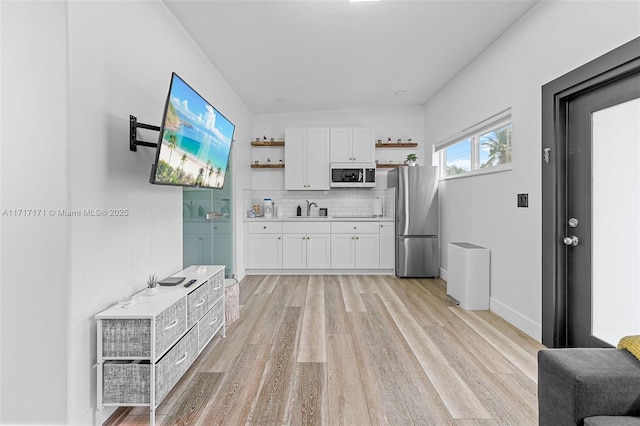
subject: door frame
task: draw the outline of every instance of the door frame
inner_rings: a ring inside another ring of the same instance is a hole
[[[568,311],[567,305],[566,270],[565,266],[566,248],[562,242],[567,218],[566,205],[566,158],[568,115],[568,104],[572,98],[634,73],[640,72],[640,37],[639,37],[542,86],[542,258],[542,343],[548,347],[568,347],[567,336]]]

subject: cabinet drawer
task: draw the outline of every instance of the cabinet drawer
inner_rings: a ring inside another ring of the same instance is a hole
[[[223,310],[224,300],[220,299],[205,315],[198,323],[199,343],[199,351],[203,348],[223,323]]]
[[[207,306],[210,307],[220,298],[224,295],[224,269],[212,277],[210,278],[208,284],[207,282],[206,287],[208,294],[208,301]]]
[[[150,357],[151,353],[151,319],[102,319],[102,357]]]
[[[208,302],[208,288],[209,282],[208,281],[187,295],[187,328],[189,328],[196,324],[199,319],[204,315],[210,305]]]
[[[211,233],[216,234],[227,233],[231,233],[232,229],[231,228],[231,222],[227,221],[208,221],[205,223],[200,225],[201,228],[200,233]]]
[[[193,362],[198,354],[198,338],[197,327],[194,327],[157,363],[156,368],[155,393],[155,405],[159,404],[188,368]]]
[[[379,222],[331,222],[331,233],[379,233]]]
[[[331,224],[328,222],[282,222],[283,229],[283,233],[292,233],[307,234],[314,233],[316,234],[327,233],[327,234],[331,232]]]
[[[186,330],[186,301],[184,297],[159,314],[156,319],[155,331],[156,337],[155,347],[156,353],[156,359],[162,355]]]
[[[249,225],[248,230],[249,233],[262,233],[267,234],[278,233],[282,233],[282,222],[251,222],[247,224]]]
[[[117,404],[148,404],[150,401],[150,372],[151,370],[149,362],[131,361],[110,361],[103,364],[103,379],[102,398],[104,403]]]

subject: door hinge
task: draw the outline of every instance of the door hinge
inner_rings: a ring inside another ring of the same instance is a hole
[[[545,147],[543,156],[545,163],[549,164],[550,158],[550,156],[551,148],[546,148]]]

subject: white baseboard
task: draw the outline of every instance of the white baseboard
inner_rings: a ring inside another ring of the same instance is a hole
[[[539,324],[527,317],[521,314],[505,304],[492,297],[490,300],[490,310],[510,323],[514,326],[538,341],[541,342],[541,324]]]
[[[246,269],[246,275],[394,275],[394,269]]]
[[[79,418],[75,420],[70,423],[71,426],[86,426],[91,425],[96,426],[100,426],[116,411],[118,407],[104,407],[102,410],[98,411],[93,408],[87,411]]]
[[[440,278],[445,281],[448,281],[448,271],[442,268],[440,268]]]

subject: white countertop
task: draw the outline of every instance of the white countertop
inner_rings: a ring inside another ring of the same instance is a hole
[[[311,216],[289,217],[275,217],[267,218],[263,217],[249,218],[244,218],[244,222],[303,222],[307,221],[322,222],[338,222],[347,221],[370,222],[390,222],[394,221],[394,217],[384,216],[380,217],[370,216],[348,216]]]
[[[185,277],[184,283],[173,286],[162,286],[158,285],[158,290],[156,294],[151,296],[146,295],[146,289],[122,301],[133,301],[124,306],[118,303],[94,316],[98,319],[115,318],[149,318],[169,307],[181,297],[185,296],[203,284],[212,276],[222,270],[225,266],[209,265],[193,265],[172,275],[173,276]],[[196,282],[187,288],[183,285],[192,279],[196,279]]]

